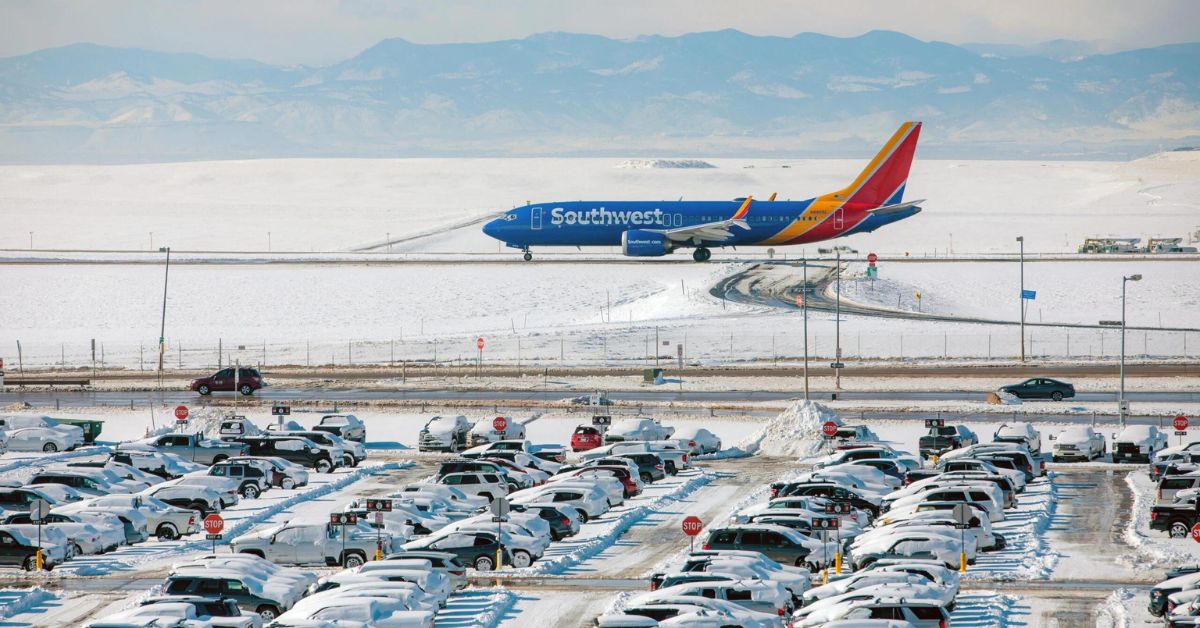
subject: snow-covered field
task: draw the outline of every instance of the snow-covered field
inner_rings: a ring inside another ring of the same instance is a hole
[[[751,194],[763,198],[776,191],[781,199],[801,199],[836,190],[851,181],[871,156],[867,154],[839,160],[709,159],[716,168],[620,168],[621,159],[305,159],[208,162],[110,166],[0,166],[0,248],[27,249],[32,231],[34,248],[56,249],[75,248],[152,250],[162,245],[191,250],[267,250],[306,251],[346,250],[422,233],[484,217],[531,200],[730,199]],[[1195,229],[1200,176],[1200,158],[1193,153],[1168,153],[1128,162],[953,161],[921,159],[919,149],[905,196],[928,199],[923,214],[874,233],[855,236],[847,243],[882,253],[1012,252],[1014,235],[1026,235],[1028,252],[1071,251],[1088,235],[1183,236]],[[495,253],[497,245],[474,228],[398,246],[406,250]]]

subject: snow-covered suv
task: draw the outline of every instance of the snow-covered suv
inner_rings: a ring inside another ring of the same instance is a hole
[[[460,415],[456,416],[434,416],[420,431],[418,439],[418,451],[443,451],[456,452],[466,448],[469,433],[472,425],[465,416]]]
[[[489,502],[498,497],[506,496],[510,490],[507,480],[498,473],[482,473],[462,472],[460,473],[450,473],[439,478],[438,483],[456,488],[469,495],[477,495],[486,498]]]
[[[317,564],[350,568],[358,567],[375,555],[378,542],[382,541],[382,550],[385,554],[391,551],[392,536],[388,533],[373,529],[360,519],[358,526],[334,527],[327,522],[311,521],[291,522],[273,526],[238,537],[231,544],[234,552],[255,555],[279,564],[299,565],[308,564]]]
[[[651,418],[636,418],[618,421],[611,425],[604,436],[605,443],[610,443],[626,441],[645,441],[668,440],[674,433],[674,428],[662,425],[658,420]]]

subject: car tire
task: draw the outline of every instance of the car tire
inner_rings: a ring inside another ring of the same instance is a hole
[[[260,494],[258,487],[252,484],[248,484],[241,490],[242,497],[246,499],[256,499]]]
[[[1179,520],[1170,522],[1168,529],[1169,538],[1187,538],[1190,534],[1190,528],[1185,521]]]
[[[82,549],[78,544],[73,543],[71,546],[71,552],[67,559],[69,560],[72,558],[81,556],[85,555]]]
[[[479,556],[473,561],[473,565],[476,571],[486,572],[494,569],[494,559],[490,556]]]
[[[280,613],[278,608],[272,605],[261,605],[256,610],[257,614],[262,618],[265,623],[273,621],[278,617]]]
[[[36,571],[37,566],[36,559],[36,555],[30,555],[23,561],[22,566],[23,570],[29,572]]]
[[[58,448],[56,444],[52,442],[47,442],[42,446],[42,451],[46,453],[54,453],[58,451]]]
[[[295,482],[293,478],[287,477],[282,480],[280,488],[287,490],[295,489]]]
[[[587,523],[590,518],[587,512],[581,509],[580,508],[579,512],[581,523]]]
[[[529,567],[533,561],[531,555],[527,552],[523,550],[516,550],[512,552],[511,560],[513,568],[522,568]]]
[[[1051,395],[1051,399],[1054,401],[1063,401],[1063,394],[1059,391],[1054,391]]]
[[[156,530],[156,536],[160,541],[167,540],[177,540],[180,536],[178,531],[172,523],[161,523]]]
[[[332,462],[330,460],[322,458],[317,461],[314,465],[314,470],[319,473],[330,473],[333,468]]]
[[[239,388],[239,392],[244,396],[251,396],[254,390],[249,384],[244,384]]]
[[[202,385],[197,388],[197,392],[202,396],[207,396],[211,394],[211,388],[207,385]]]
[[[213,462],[214,465],[222,462],[226,460],[228,460],[228,456],[221,454],[223,455],[218,455],[214,457]]]
[[[211,511],[208,504],[200,501],[196,501],[189,504],[187,508],[200,512],[201,518],[206,517]]]
[[[353,569],[361,566],[366,562],[364,557],[360,554],[356,553],[348,553],[343,557],[342,564],[343,568],[348,569]]]
[[[669,460],[665,462],[665,469],[667,474],[672,475],[677,475],[677,469],[673,461]]]
[[[641,479],[645,484],[650,484],[653,480],[651,475],[647,472],[643,472],[639,474]]]
[[[343,458],[343,465],[341,466],[348,467],[355,467],[354,459],[352,455],[346,454]]]

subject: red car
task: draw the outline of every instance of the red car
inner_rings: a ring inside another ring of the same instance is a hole
[[[208,377],[193,380],[190,385],[190,389],[204,395],[208,395],[214,392],[231,392],[236,390],[247,396],[260,389],[266,385],[257,369],[241,367],[235,382],[233,367],[223,369]]]
[[[571,447],[574,452],[578,452],[590,450],[599,447],[603,444],[602,436],[600,432],[596,427],[582,425],[577,427],[571,438]]]

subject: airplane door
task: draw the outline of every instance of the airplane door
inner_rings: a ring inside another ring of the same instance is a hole
[[[835,230],[841,230],[844,228],[843,213],[843,208],[838,208],[835,213],[834,226]]]
[[[542,227],[542,221],[543,209],[540,207],[533,207],[531,213],[531,230],[540,230]]]
[[[683,225],[683,215],[677,212],[674,216],[674,226],[678,227]]]

